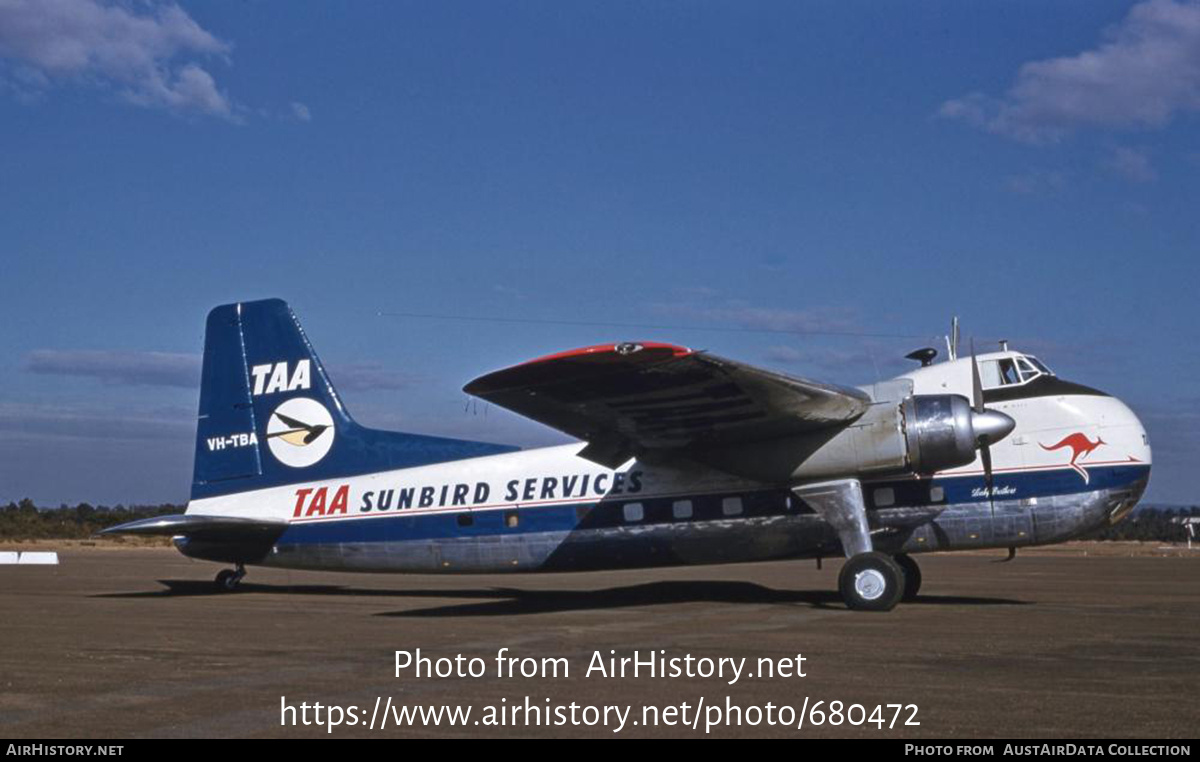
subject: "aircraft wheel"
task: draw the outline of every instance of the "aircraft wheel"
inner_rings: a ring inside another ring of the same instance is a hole
[[[902,600],[907,602],[915,599],[922,584],[922,576],[919,566],[911,556],[902,553],[895,555],[893,559],[903,572],[904,580]]]
[[[901,599],[905,586],[904,574],[899,565],[888,555],[873,551],[853,556],[844,564],[839,575],[839,592],[850,609],[870,611],[890,611]]]
[[[228,592],[235,591],[240,582],[243,575],[232,569],[223,569],[216,575],[215,584],[218,590]]]

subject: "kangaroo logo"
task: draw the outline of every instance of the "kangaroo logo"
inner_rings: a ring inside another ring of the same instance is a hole
[[[313,465],[322,459],[331,449],[335,436],[333,420],[327,409],[316,400],[301,397],[289,399],[277,407],[268,420],[266,436],[269,449],[275,458],[285,465],[297,468]]]
[[[1072,455],[1068,465],[1083,477],[1085,484],[1089,484],[1090,478],[1088,472],[1076,462],[1079,458],[1088,456],[1094,450],[1106,443],[1098,436],[1094,443],[1084,433],[1076,432],[1065,437],[1056,444],[1049,446],[1039,443],[1044,450],[1052,451],[1067,447],[1071,449]]]

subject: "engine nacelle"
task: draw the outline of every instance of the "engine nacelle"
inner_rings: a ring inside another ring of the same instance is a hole
[[[939,395],[914,395],[905,399],[901,406],[904,434],[908,450],[910,466],[915,473],[930,474],[943,470],[969,464],[975,460],[979,435],[972,422],[976,416],[967,397],[955,394]]]
[[[1009,415],[993,410],[975,411],[963,395],[911,395],[911,387],[881,389],[877,384],[872,395],[875,403],[859,418],[847,426],[788,437],[695,451],[693,458],[728,473],[770,483],[913,472],[924,475],[973,463],[980,445],[996,443],[1012,431],[1016,423]]]

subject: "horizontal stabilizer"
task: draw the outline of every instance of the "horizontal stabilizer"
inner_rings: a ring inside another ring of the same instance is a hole
[[[101,530],[99,534],[124,534],[150,536],[190,536],[216,534],[246,537],[268,537],[280,534],[287,528],[287,522],[274,522],[238,517],[230,517],[189,514],[159,516],[125,523]]]

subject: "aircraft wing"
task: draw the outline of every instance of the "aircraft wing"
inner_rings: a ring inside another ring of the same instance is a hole
[[[722,446],[811,432],[847,424],[862,415],[870,405],[870,397],[862,391],[785,375],[671,344],[645,342],[591,346],[548,356],[479,377],[465,386],[463,391],[589,442],[580,455],[612,468],[646,452]]]

